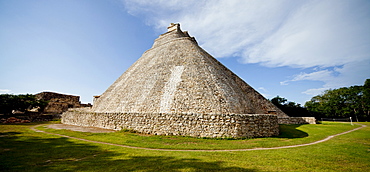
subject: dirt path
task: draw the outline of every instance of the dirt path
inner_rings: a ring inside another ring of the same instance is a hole
[[[174,151],[193,152],[226,152],[243,151],[264,150],[282,149],[299,147],[312,145],[324,142],[329,140],[337,136],[345,134],[367,127],[366,125],[360,125],[362,126],[348,131],[333,135],[327,137],[321,140],[309,143],[296,145],[286,146],[277,147],[265,148],[260,148],[242,149],[222,150],[182,150],[166,149],[162,149],[148,148],[138,147],[109,143],[105,142],[95,141],[79,138],[53,133],[48,132],[36,129],[36,127],[43,125],[42,123],[41,125],[37,125],[30,128],[36,132],[40,132],[53,135],[84,141],[94,143],[109,145],[127,148],[138,149],[146,150],[163,151],[171,151],[176,152]],[[78,131],[80,130],[84,132],[88,132],[100,130],[107,130],[105,129],[100,129],[94,128],[90,130],[91,127],[82,127],[74,126],[69,128],[73,129],[77,129],[73,131]],[[61,128],[62,126],[61,125],[66,125],[64,124],[52,124],[47,127],[51,128],[55,127],[55,125],[60,125],[55,128],[53,129],[69,129],[67,128]],[[85,129],[80,129],[83,128]]]
[[[104,129],[100,128],[92,127],[84,127],[72,125],[62,124],[51,124],[46,126],[49,128],[56,129],[65,129],[74,131],[87,132],[96,133],[100,133],[115,132],[115,130]]]

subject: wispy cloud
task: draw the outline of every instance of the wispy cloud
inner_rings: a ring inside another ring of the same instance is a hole
[[[293,79],[284,81],[279,84],[283,85],[287,85],[291,82],[308,80],[309,81],[321,81],[325,84],[320,88],[315,88],[309,89],[303,92],[305,94],[312,95],[316,95],[320,94],[325,90],[332,88],[345,87],[351,85],[354,83],[363,83],[369,76],[369,71],[370,61],[364,61],[362,62],[353,62],[346,64],[341,67],[335,67],[332,69],[317,70],[317,71],[309,73],[302,73],[294,76]]]
[[[209,1],[195,0],[184,1],[180,0],[168,1],[160,1],[146,0],[140,1],[124,0],[129,13],[146,18],[148,23],[163,29],[171,22],[181,22],[184,28],[190,30],[201,42],[205,48],[217,57],[224,57],[236,55],[241,55],[244,63],[263,63],[270,66],[285,66],[302,67],[343,65],[349,62],[368,59],[368,48],[370,41],[367,30],[370,26],[370,2],[364,1],[283,1],[268,1],[260,0],[256,1],[228,0]]]
[[[329,89],[324,87],[322,88],[317,88],[309,89],[303,92],[305,94],[313,96],[322,94],[325,90],[327,90]]]
[[[0,94],[4,94],[9,93],[12,91],[8,89],[0,89]]]
[[[268,94],[268,90],[263,87],[259,87],[258,89],[261,95],[262,94],[265,98],[266,96],[266,98],[271,97],[271,96],[272,95]]]
[[[192,0],[184,1],[180,0],[168,1],[160,0],[156,1],[150,0],[137,1],[131,0],[124,0],[128,12],[146,20],[148,24],[162,29],[172,22],[180,22],[185,30],[189,30],[191,35],[195,36],[202,47],[218,58],[236,56],[241,63],[257,63],[270,67],[278,67],[285,66],[304,69],[317,67],[321,70],[294,75],[293,79],[281,82],[282,86],[299,80],[324,81],[323,88],[312,88],[318,90],[334,87],[361,82],[370,76],[370,68],[365,66],[370,63],[370,35],[368,31],[370,27],[370,1],[363,0],[341,1],[330,0],[322,1],[317,0],[305,1],[285,0],[277,1],[253,0],[249,1],[239,0],[216,0],[212,1],[198,0]],[[311,94],[313,90],[304,92]]]
[[[331,1],[310,1],[302,5],[291,13],[287,18],[283,19],[284,23],[273,33],[269,35],[260,43],[245,51],[243,57],[244,62],[249,63],[262,63],[269,66],[282,66],[301,67],[305,68],[309,67],[320,66],[327,67],[341,65],[358,61],[369,60],[369,51],[366,47],[370,45],[370,40],[366,30],[370,26],[369,13],[369,3],[363,5],[357,4],[357,9],[355,9],[356,1],[335,1],[335,4]]]
[[[266,92],[268,91],[263,87],[259,87],[258,90],[260,90]]]
[[[288,85],[289,82],[305,80],[320,81],[327,81],[327,79],[331,77],[333,73],[333,71],[325,70],[322,70],[318,71],[310,73],[301,73],[297,75],[295,75],[293,79],[284,81],[279,84],[283,85]]]

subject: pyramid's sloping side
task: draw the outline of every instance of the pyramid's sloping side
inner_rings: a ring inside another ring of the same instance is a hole
[[[183,32],[162,34],[156,41],[153,47],[147,51],[100,96],[95,102],[92,110],[96,112],[134,112],[151,113],[155,112],[162,113],[197,113],[220,114],[262,114],[275,113],[279,116],[284,117],[288,116],[275,106],[223,65],[197,45],[195,40],[187,35],[181,35]]]

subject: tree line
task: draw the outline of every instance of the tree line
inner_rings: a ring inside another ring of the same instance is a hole
[[[325,91],[321,94],[313,97],[302,106],[294,102],[289,102],[287,99],[277,96],[271,99],[271,102],[278,107],[289,116],[293,117],[296,116],[312,116],[318,118],[347,118],[351,117],[357,121],[370,121],[370,80],[368,78],[362,86],[356,86],[344,87],[336,89],[330,89]]]

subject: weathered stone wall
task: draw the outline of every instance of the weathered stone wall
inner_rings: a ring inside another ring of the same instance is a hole
[[[279,117],[278,119],[278,123],[281,124],[316,124],[316,119],[313,117]]]
[[[91,107],[91,104],[81,104],[79,96],[70,95],[62,94],[51,92],[42,92],[35,95],[37,100],[43,100],[48,101],[48,103],[43,112],[43,113],[60,114],[68,110],[68,108],[88,107]]]
[[[62,114],[62,123],[73,125],[95,127],[118,130],[125,129],[129,129],[148,134],[159,135],[181,135],[197,137],[215,137],[224,138],[231,137],[235,138],[252,137],[264,137],[277,136],[279,133],[278,121],[276,115],[260,114],[230,114],[226,115],[222,114],[192,114],[170,113],[94,113],[94,112],[70,110]]]

